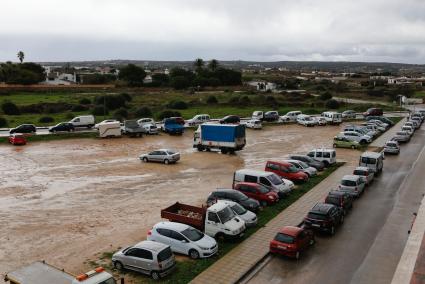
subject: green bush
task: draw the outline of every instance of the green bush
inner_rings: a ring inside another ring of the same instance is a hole
[[[0,127],[4,127],[8,126],[8,122],[5,118],[1,117],[0,118]]]
[[[163,119],[171,117],[181,117],[181,113],[177,111],[168,110],[164,110],[166,111],[161,112],[158,117],[158,118],[162,120]]]
[[[105,107],[101,105],[99,105],[95,106],[92,110],[92,114],[96,116],[100,116],[109,114],[109,112],[108,108],[105,108]]]
[[[91,100],[87,98],[84,98],[80,100],[79,103],[83,105],[87,105],[91,104]]]
[[[67,113],[65,117],[67,119],[72,119],[76,116],[72,113]]]
[[[49,123],[54,122],[54,118],[53,117],[45,116],[43,118],[42,116],[39,120],[40,123]]]
[[[121,121],[127,118],[128,118],[128,112],[125,108],[121,108],[116,111],[115,111],[114,115],[114,119],[115,117],[116,119]]]
[[[126,93],[122,93],[119,95],[123,98],[124,98],[125,101],[130,102],[132,101],[132,96],[130,94]]]
[[[168,109],[169,108],[174,109],[187,109],[188,107],[187,103],[183,101],[172,101],[167,104]]]
[[[239,104],[240,100],[239,96],[234,96],[230,97],[230,98],[228,102],[230,104]]]
[[[217,98],[214,96],[212,95],[208,97],[206,101],[207,104],[217,104],[218,102]]]
[[[79,104],[81,105],[74,105],[71,110],[74,112],[78,112],[87,111],[88,109],[89,108],[85,105]]]
[[[325,92],[321,94],[320,94],[319,98],[324,101],[332,99],[332,94],[329,92]]]
[[[338,101],[334,99],[331,99],[325,102],[327,103],[325,104],[326,108],[333,109],[338,109],[340,105]]]
[[[151,117],[152,115],[152,111],[147,107],[140,107],[140,108],[136,110],[135,115],[135,116],[140,118],[141,117]]]
[[[2,112],[3,110],[4,114],[11,115],[20,115],[20,110],[17,105],[11,102],[4,102],[1,107],[2,107]]]

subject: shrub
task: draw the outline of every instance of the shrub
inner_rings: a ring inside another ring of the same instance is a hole
[[[187,109],[188,107],[187,103],[183,101],[172,101],[166,105],[168,106],[166,107],[173,109]]]
[[[122,96],[120,97],[124,98],[124,100],[128,102],[132,101],[132,96],[130,94],[126,93],[122,93],[118,96]]]
[[[171,79],[171,86],[175,89],[183,89],[188,88],[191,84],[190,80],[187,78],[183,76],[176,76]]]
[[[49,116],[43,116],[45,117],[41,117],[39,120],[40,123],[49,123],[54,122],[54,118]]]
[[[91,104],[91,100],[87,98],[84,98],[80,100],[79,103],[83,105],[87,105]]]
[[[208,97],[206,101],[207,104],[217,104],[218,102],[217,98],[214,96],[212,95]]]
[[[67,119],[72,119],[76,116],[72,113],[67,113],[65,117]]]
[[[326,108],[332,109],[336,109],[339,108],[340,105],[338,101],[334,99],[331,99],[325,102],[327,103],[325,104]]]
[[[181,113],[177,111],[168,110],[164,110],[166,111],[161,112],[158,117],[158,118],[162,120],[162,119],[170,117],[181,117]]]
[[[332,99],[332,94],[329,92],[325,92],[321,94],[320,94],[319,98],[324,101]]]
[[[17,105],[11,102],[4,102],[2,105],[2,109],[5,114],[10,115],[20,115],[20,110]]]
[[[251,104],[251,99],[247,96],[246,95],[239,98],[239,104],[242,105],[246,106]]]
[[[85,105],[79,104],[81,105],[74,105],[71,110],[74,112],[78,112],[87,111],[88,109],[89,108]]]
[[[124,97],[120,95],[104,95],[102,96],[97,96],[95,99],[95,104],[98,105],[105,105],[107,109],[112,110],[114,110],[125,106],[126,101]]]
[[[141,108],[137,109],[135,113],[136,117],[151,117],[152,115],[152,111],[147,107],[139,107]]]
[[[93,108],[92,113],[93,115],[98,116],[109,114],[109,112],[108,108],[104,108],[104,106],[100,105],[98,105]]]
[[[8,122],[5,118],[1,117],[0,118],[0,127],[4,127],[8,126]]]
[[[121,108],[116,111],[115,110],[114,116],[116,119],[121,120],[128,118],[128,112],[125,108]]]
[[[230,98],[228,102],[230,104],[239,104],[240,100],[239,96],[234,96],[230,97]]]

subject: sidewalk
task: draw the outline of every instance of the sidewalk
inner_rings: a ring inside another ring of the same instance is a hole
[[[353,171],[354,167],[345,164],[338,169],[294,203],[278,215],[249,238],[236,247],[215,263],[195,278],[191,283],[197,284],[200,283],[209,283],[213,282],[222,284],[235,283],[240,279],[253,267],[267,255],[269,251],[269,242],[275,235],[278,229],[284,226],[289,225],[295,226],[301,222],[307,213],[317,202],[322,201],[326,195],[341,179],[344,175],[349,174]]]
[[[408,119],[404,118],[403,118],[396,124],[372,142],[369,146],[370,147],[377,147],[375,148],[383,147],[387,141],[391,140],[391,138],[395,136],[396,132],[400,131],[401,127],[406,121]]]

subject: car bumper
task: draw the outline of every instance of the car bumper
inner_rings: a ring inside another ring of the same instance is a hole
[[[258,220],[256,217],[255,220],[253,220],[245,221],[246,228],[247,227],[253,227],[257,225],[258,221]]]
[[[175,262],[172,266],[164,270],[159,271],[159,273],[160,277],[164,277],[168,275],[176,269],[176,264]]]
[[[399,154],[400,150],[398,149],[384,149],[384,153],[397,154]]]
[[[270,253],[274,254],[278,254],[290,257],[295,257],[297,253],[297,250],[289,249],[285,249],[284,247],[278,248],[280,247],[270,247]]]
[[[217,244],[214,248],[207,250],[202,250],[201,257],[205,258],[208,257],[215,255],[218,251],[218,246]]]

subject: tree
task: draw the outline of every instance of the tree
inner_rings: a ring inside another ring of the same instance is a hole
[[[334,99],[331,99],[327,101],[326,102],[325,104],[326,108],[333,109],[338,109],[339,107],[339,103],[338,101]]]
[[[205,64],[203,59],[199,58],[197,58],[194,62],[195,70],[196,68],[197,72],[202,70]]]
[[[4,127],[8,126],[8,122],[5,118],[1,117],[0,118],[0,127]]]
[[[212,95],[208,97],[206,101],[208,105],[209,104],[217,104],[218,102],[217,98],[214,96]]]
[[[213,59],[209,62],[208,66],[211,71],[215,71],[218,67],[219,66],[219,62],[215,59]]]
[[[327,92],[325,92],[321,94],[320,94],[319,98],[324,101],[328,100],[332,98],[332,94],[331,93],[326,91]]]
[[[17,105],[11,102],[4,102],[1,107],[2,107],[3,113],[7,115],[19,115],[21,113],[20,110]]]
[[[191,84],[191,83],[187,77],[181,76],[176,76],[171,79],[171,86],[175,89],[183,89],[188,88]]]
[[[136,117],[151,117],[152,115],[152,111],[147,107],[139,107],[141,108],[137,109],[135,113]]]
[[[126,81],[129,86],[136,87],[141,86],[143,85],[143,81],[146,76],[146,72],[142,68],[137,66],[133,64],[128,64],[128,65],[120,69],[119,77],[121,80]]]
[[[24,63],[23,62],[25,56],[23,51],[19,51],[17,54],[18,60],[19,58],[20,63]]]

